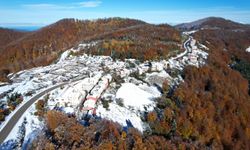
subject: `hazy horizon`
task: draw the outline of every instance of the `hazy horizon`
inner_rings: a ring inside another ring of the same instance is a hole
[[[0,27],[3,28],[18,30],[23,31],[34,31],[46,26],[54,23],[58,21],[60,20],[58,20],[49,24],[43,24],[27,23],[16,23],[18,24],[12,23],[3,23],[1,24],[0,22]],[[187,23],[199,20],[200,19],[204,19],[204,18],[200,18],[196,20],[194,20],[187,22],[181,22],[175,23],[167,22],[163,22],[163,23],[164,24],[168,24],[173,26],[184,23]],[[102,18],[98,18],[94,19],[81,19],[84,20],[89,20],[104,19]],[[212,17],[218,17],[216,16],[207,16],[209,17],[205,17],[205,18]],[[239,22],[239,23],[248,24],[250,23]],[[152,23],[153,24],[162,24],[162,23]],[[128,18],[131,19],[135,19],[133,18]],[[109,17],[105,17],[103,18],[107,18]],[[227,19],[229,18],[225,18],[223,19]],[[61,18],[64,19],[66,18]],[[151,22],[146,22],[149,23]],[[76,19],[75,17],[74,19]],[[142,21],[144,21],[143,19]],[[232,21],[234,21],[233,19]]]
[[[48,0],[29,0],[23,1],[14,0],[10,1],[0,1],[0,26],[11,24],[13,26],[23,26],[23,24],[29,26],[44,26],[55,22],[61,19],[65,18],[88,19],[93,19],[115,17],[130,18],[142,20],[149,23],[158,24],[162,23],[175,24],[194,21],[200,19],[212,16],[220,17],[232,20],[238,22],[248,24],[250,23],[250,2],[246,0],[231,1],[223,0],[214,2],[212,1],[200,1],[192,0],[180,2],[159,0],[154,2],[150,0],[139,1],[125,0],[127,1],[103,0],[71,0],[73,1],[61,0],[50,1]]]

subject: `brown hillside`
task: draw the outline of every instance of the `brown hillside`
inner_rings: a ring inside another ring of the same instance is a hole
[[[138,59],[142,61],[152,59],[163,59],[170,56],[175,51],[180,49],[179,45],[181,42],[180,33],[173,28],[169,26],[163,25],[165,26],[160,26],[145,24],[147,25],[138,26],[124,30],[119,31],[108,34],[103,37],[100,37],[101,41],[96,47],[92,48],[89,52],[93,54],[110,55],[114,58],[124,59],[127,58],[134,58]]]
[[[246,52],[246,50],[250,45],[250,30],[241,31],[237,32],[230,30],[212,30],[206,29],[208,30],[202,30],[198,32],[195,34],[195,38],[197,39],[204,44],[208,46],[212,51],[209,53],[212,55],[218,55],[214,57],[218,58],[217,59],[221,58],[224,63],[229,64],[232,56],[236,56],[249,62],[250,62],[250,53]]]
[[[199,68],[190,67],[185,69],[183,75],[185,82],[182,83],[171,98],[177,107],[171,107],[176,113],[176,119],[177,127],[176,134],[185,140],[196,141],[201,145],[213,149],[249,149],[250,145],[250,128],[249,123],[250,119],[249,112],[250,103],[249,82],[244,78],[250,70],[247,70],[247,65],[242,67],[244,70],[239,72],[230,68],[229,64],[232,62],[232,58],[235,57],[240,60],[243,60],[249,63],[250,59],[250,54],[245,51],[248,46],[250,46],[250,34],[248,26],[241,25],[241,30],[236,30],[231,21],[227,21],[225,27],[221,26],[220,28],[206,29],[201,30],[195,33],[195,39],[196,39],[210,48],[209,53],[209,59],[206,66]],[[218,27],[218,23],[216,21],[214,25]],[[243,72],[244,74],[239,74]]]
[[[82,41],[86,37],[95,35],[103,33],[105,31],[110,31],[138,24],[143,24],[143,22],[135,20],[130,20],[120,19],[114,18],[116,19],[108,19],[98,20],[94,22],[90,21],[83,21],[71,19],[65,19],[44,28],[35,32],[33,32],[26,36],[10,43],[10,44],[5,47],[0,49],[1,54],[0,57],[0,69],[3,77],[6,73],[18,71],[24,69],[48,64],[55,60],[62,51],[69,48]]]
[[[22,32],[9,29],[4,28],[0,28],[0,48],[5,46],[7,45],[13,41],[17,40],[18,39],[27,34],[29,33],[25,32]]]
[[[49,64],[58,58],[59,54],[65,50],[70,48],[80,43],[94,40],[103,39],[108,37],[116,39],[118,38],[118,33],[126,34],[130,34],[130,37],[135,37],[139,36],[145,39],[146,38],[152,39],[153,38],[157,38],[158,41],[180,41],[180,36],[178,32],[168,26],[159,26],[149,25],[144,22],[136,20],[129,19],[113,18],[107,19],[101,19],[94,21],[90,21],[86,20],[84,21],[72,19],[65,19],[44,28],[35,32],[33,32],[26,36],[9,44],[4,48],[0,49],[1,54],[0,57],[0,73],[5,74],[9,72],[13,72],[37,66],[45,65]],[[134,38],[134,43],[138,44],[143,45],[145,40],[139,42]],[[163,48],[169,50],[172,46],[165,47]],[[137,45],[132,50],[137,51]],[[148,46],[145,51],[150,51]],[[140,29],[138,33],[137,31],[138,27]],[[142,37],[144,36],[150,36],[148,37]],[[133,33],[129,33],[133,31]]]

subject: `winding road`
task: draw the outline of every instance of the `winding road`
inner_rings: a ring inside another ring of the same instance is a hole
[[[8,121],[2,128],[0,132],[0,143],[2,144],[7,137],[15,126],[17,122],[18,122],[21,117],[30,106],[40,98],[44,95],[53,90],[60,87],[61,86],[71,83],[72,82],[65,82],[46,89],[47,90],[45,90],[34,96],[20,107],[17,111],[15,111],[13,115]],[[77,79],[77,81],[80,80],[82,79]]]
[[[180,54],[175,57],[174,56],[174,60],[176,60],[183,57],[183,56],[187,55],[187,54],[192,52],[192,48],[190,46],[191,42],[193,38],[190,36],[189,36],[188,40],[185,41],[183,45],[185,49],[185,51],[184,52]]]

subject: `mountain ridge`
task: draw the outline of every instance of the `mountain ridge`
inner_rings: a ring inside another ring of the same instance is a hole
[[[178,32],[173,28],[169,26],[159,27],[145,23],[145,22],[133,19],[113,18],[108,18],[106,19],[100,19],[93,21],[86,20],[68,19],[63,19],[55,23],[42,28],[36,31],[30,32],[26,35],[16,39],[7,44],[0,50],[2,54],[0,57],[0,70],[7,72],[11,72],[20,71],[20,70],[38,66],[47,65],[51,63],[58,58],[61,52],[67,49],[71,48],[87,39],[87,37],[94,37],[90,40],[98,40],[98,38],[94,38],[105,33],[110,32],[111,38],[115,38],[119,35],[113,34],[116,30],[128,28],[128,33],[130,30],[128,27],[139,25],[151,26],[149,27],[153,32],[155,27],[160,30],[156,33],[149,34],[150,38],[153,38],[158,35],[162,33],[161,31],[166,29],[166,32],[173,32],[177,36]],[[172,33],[170,33],[169,37],[171,40]],[[104,39],[106,35],[100,38]],[[172,30],[168,30],[169,27]],[[146,31],[142,31],[141,34]],[[125,32],[126,30],[122,31]]]
[[[227,19],[226,19],[219,17],[209,17],[201,19],[192,22],[186,23],[182,23],[175,26],[178,29],[182,31],[192,30],[196,30],[204,28],[209,29],[209,28],[212,29],[237,29],[246,28],[250,28],[250,26],[248,24],[244,24],[240,23]]]
[[[134,58],[143,60],[146,59],[152,59],[154,55],[158,57],[166,56],[172,50],[179,49],[177,45],[181,43],[180,31],[184,31],[196,29],[205,29],[207,30],[202,32],[211,32],[210,30],[218,29],[227,30],[233,30],[233,32],[239,32],[250,29],[249,25],[242,24],[221,18],[217,17],[210,17],[198,20],[192,23],[176,25],[174,27],[167,24],[153,25],[155,24],[149,24],[140,20],[119,18],[114,18],[97,19],[93,21],[89,20],[81,20],[70,18],[64,19],[35,31],[29,32],[23,32],[6,29],[15,36],[12,37],[5,42],[0,43],[0,51],[3,55],[0,55],[0,68],[1,80],[6,80],[6,73],[14,72],[33,67],[47,65],[55,61],[62,52],[84,42],[88,42],[100,40],[103,41],[98,46],[89,50],[89,53],[99,55],[110,55],[115,47],[117,55],[114,57],[123,59],[126,58]],[[128,48],[116,47],[120,44]],[[0,36],[3,35],[4,32],[0,32]],[[106,51],[99,51],[104,48]],[[105,49],[104,45],[109,45]],[[5,35],[0,38],[4,39]],[[139,57],[142,53],[143,57]]]

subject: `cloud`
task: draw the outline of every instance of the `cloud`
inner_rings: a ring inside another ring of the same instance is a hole
[[[40,7],[45,7],[46,8],[50,7],[54,7],[57,5],[51,4],[42,3],[40,4],[25,4],[21,6],[31,8]]]
[[[62,4],[61,5],[59,4],[46,3],[34,4],[26,4],[22,5],[22,7],[28,9],[45,10],[68,10],[72,9],[87,8],[92,8],[100,6],[102,2],[99,0],[95,0],[97,1],[87,1],[78,3]]]
[[[36,9],[41,10],[41,9],[45,10],[43,9],[48,10],[53,10],[68,9],[72,9],[76,7],[72,6],[67,6],[52,4],[46,3],[44,3],[40,4],[25,4],[21,6],[27,9]]]
[[[82,7],[88,7],[89,8],[94,7],[98,7],[102,2],[98,0],[96,1],[89,1],[77,3]]]

